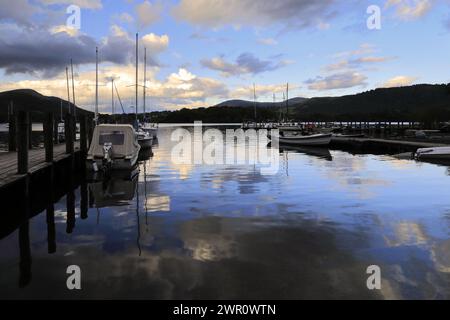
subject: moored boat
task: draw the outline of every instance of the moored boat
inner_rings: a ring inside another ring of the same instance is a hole
[[[141,149],[147,149],[152,147],[153,141],[153,136],[151,135],[147,132],[143,130],[139,129],[136,133],[138,142],[141,147]]]
[[[297,134],[299,135],[291,134],[287,135],[282,131],[279,136],[272,138],[278,139],[280,144],[304,146],[326,146],[330,144],[332,136],[332,134],[323,134],[305,135]]]
[[[422,148],[417,150],[415,155],[416,159],[421,160],[429,160],[427,159],[434,160],[432,159],[439,160],[450,160],[450,147],[435,147],[433,148]]]
[[[87,170],[91,170],[95,171],[112,169],[113,170],[131,170],[136,164],[141,147],[138,142],[136,133],[131,125],[102,124],[95,127],[91,144],[87,155],[86,162]]]

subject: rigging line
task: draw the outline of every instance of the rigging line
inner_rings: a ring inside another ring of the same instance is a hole
[[[121,108],[124,115],[125,113],[125,111],[123,106],[122,101],[121,99],[116,85],[114,81],[114,85],[118,99],[121,106]]]

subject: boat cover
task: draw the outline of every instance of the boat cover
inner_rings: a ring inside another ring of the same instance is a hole
[[[133,155],[140,149],[134,129],[131,125],[114,125],[105,124],[96,126],[94,131],[91,145],[88,154],[89,156],[98,157],[103,157],[103,147],[105,143],[112,143],[113,157],[128,157]]]

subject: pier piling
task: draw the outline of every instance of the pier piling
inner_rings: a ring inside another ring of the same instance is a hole
[[[29,136],[29,124],[30,120],[28,112],[19,111],[17,120],[18,126],[17,136],[18,144],[18,150],[17,154],[18,158],[18,174],[28,174],[28,149],[30,137]]]
[[[54,129],[53,131],[54,118],[52,113],[47,113],[46,116],[44,123],[44,135],[45,157],[45,161],[48,162],[53,162],[54,155],[53,150],[54,143],[53,142],[53,137]]]

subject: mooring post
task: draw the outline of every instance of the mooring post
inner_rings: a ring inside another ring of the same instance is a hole
[[[29,114],[28,129],[29,133],[28,148],[31,149],[32,149],[32,134],[33,130],[32,125],[32,119],[31,114]]]
[[[53,136],[54,144],[59,144],[59,131],[58,133],[59,123],[58,121],[55,117],[54,119],[53,132]]]
[[[9,121],[9,126],[8,131],[9,129],[8,142],[8,149],[11,153],[12,152],[16,151],[17,146],[16,141],[16,117],[13,109],[12,107],[8,115],[9,116],[8,123]]]
[[[53,150],[54,143],[53,142],[53,132],[54,132],[53,128],[54,118],[52,113],[47,113],[46,116],[44,123],[44,136],[45,156],[46,162],[53,162],[54,155]]]
[[[80,148],[81,156],[82,158],[86,157],[87,153],[87,120],[85,115],[80,115],[79,119],[80,121]]]
[[[28,174],[28,157],[29,135],[29,113],[23,111],[19,111],[18,116],[17,122],[18,126],[17,135],[18,146],[17,150],[18,160],[18,174]]]
[[[74,152],[74,145],[73,136],[72,129],[73,131],[72,119],[72,115],[70,114],[66,114],[65,119],[65,136],[66,150],[66,154],[73,154]]]

